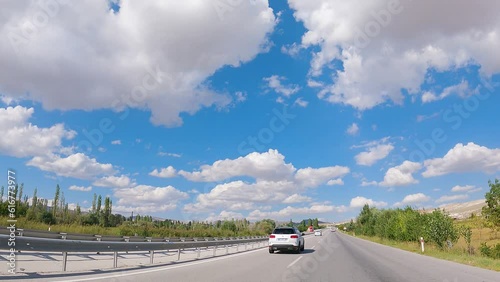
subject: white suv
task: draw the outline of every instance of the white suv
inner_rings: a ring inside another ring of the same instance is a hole
[[[297,228],[293,227],[279,227],[275,228],[269,238],[269,253],[274,253],[274,251],[283,250],[290,250],[299,253],[304,250],[305,242],[302,236],[304,234],[300,232]]]

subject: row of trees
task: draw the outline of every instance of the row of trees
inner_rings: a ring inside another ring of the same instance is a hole
[[[354,229],[356,233],[371,236],[376,236],[383,238],[399,241],[418,241],[421,236],[427,240],[433,242],[440,247],[443,248],[448,244],[456,242],[460,236],[460,230],[454,226],[452,218],[447,215],[444,211],[438,209],[430,213],[423,213],[410,207],[403,209],[392,209],[380,210],[374,207],[369,207],[369,205],[365,205],[357,218],[356,223],[352,223],[349,227]]]
[[[10,195],[16,199],[16,218],[24,218],[31,222],[37,222],[49,225],[67,225],[109,227],[115,227],[116,235],[133,236],[157,236],[161,237],[172,236],[184,237],[215,236],[262,235],[271,233],[276,226],[276,222],[270,219],[266,219],[252,223],[245,219],[231,220],[218,220],[213,222],[195,221],[184,222],[170,219],[164,220],[156,220],[150,215],[132,215],[128,217],[112,213],[113,204],[111,199],[94,193],[91,208],[87,211],[82,211],[80,205],[70,208],[59,185],[56,186],[54,197],[52,201],[39,198],[35,189],[31,198],[23,194],[24,185],[20,183]],[[7,192],[2,185],[0,192],[0,216],[9,216],[8,201],[3,201],[4,196]]]
[[[108,196],[104,200],[104,206],[102,206],[102,196],[94,194],[94,199],[92,203],[92,209],[87,212],[82,212],[81,208],[78,203],[74,209],[70,209],[63,192],[62,193],[59,185],[56,186],[55,194],[53,200],[49,203],[49,199],[43,199],[38,197],[36,187],[31,198],[23,194],[24,184],[15,185],[13,192],[9,195],[3,186],[0,189],[0,216],[8,216],[9,212],[8,208],[9,204],[9,200],[15,198],[15,205],[16,217],[26,217],[26,219],[51,225],[56,224],[70,224],[75,223],[85,225],[99,225],[105,227],[119,226],[123,221],[124,217],[117,214],[112,214],[112,201]],[[5,193],[7,201],[3,200]]]

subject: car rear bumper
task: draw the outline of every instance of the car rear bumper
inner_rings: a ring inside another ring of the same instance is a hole
[[[288,244],[272,244],[274,245],[269,245],[269,249],[272,250],[296,250],[300,247],[298,245]]]

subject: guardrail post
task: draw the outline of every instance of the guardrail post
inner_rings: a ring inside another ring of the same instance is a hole
[[[67,252],[63,252],[63,258],[62,267],[62,271],[64,272],[66,271],[67,263]]]
[[[236,252],[239,252],[239,243],[237,243],[236,246]]]
[[[229,246],[225,245],[225,254],[228,254],[228,247]]]
[[[114,252],[113,263],[113,268],[117,268],[118,253],[116,251]]]
[[[67,267],[67,252],[63,252],[62,254],[63,256],[62,267],[62,271],[65,272]],[[66,240],[67,236],[67,233],[60,233],[61,237],[62,240]]]
[[[179,262],[181,254],[181,250],[179,247],[178,251],[178,255],[177,259]]]
[[[24,235],[23,234],[24,229],[17,228],[19,229],[17,229],[18,233],[18,237],[19,235],[20,237]]]
[[[201,252],[200,248],[197,248],[197,258],[200,258],[200,250]]]
[[[153,264],[154,256],[154,250],[151,250],[150,253],[150,264]]]

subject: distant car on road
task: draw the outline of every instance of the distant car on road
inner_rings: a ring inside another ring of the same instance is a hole
[[[274,253],[274,251],[283,251],[287,250],[292,251],[299,253],[304,250],[305,245],[305,241],[303,237],[304,234],[299,231],[296,227],[279,227],[274,229],[272,233],[269,237],[269,253]]]
[[[322,231],[320,230],[316,230],[314,233],[315,236],[322,236]]]

